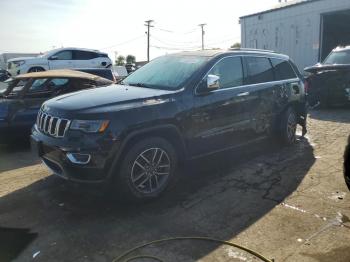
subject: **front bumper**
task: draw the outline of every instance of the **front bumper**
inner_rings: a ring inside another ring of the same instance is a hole
[[[34,126],[32,130],[31,141],[31,149],[41,157],[44,164],[56,175],[67,180],[84,183],[102,183],[108,181],[110,177],[110,171],[115,154],[114,151],[116,145],[112,140],[107,141],[100,137],[89,136],[85,134],[80,133],[79,136],[72,139],[62,138],[54,138],[43,134]],[[74,154],[89,155],[88,161],[81,161],[81,163],[76,163],[71,157],[72,152]]]

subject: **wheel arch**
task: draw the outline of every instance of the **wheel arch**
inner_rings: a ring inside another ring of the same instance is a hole
[[[166,124],[164,125],[160,125],[139,130],[133,131],[126,135],[123,139],[119,149],[115,156],[112,164],[110,168],[108,177],[112,177],[112,173],[123,159],[127,150],[133,145],[143,139],[145,139],[148,137],[160,137],[166,140],[173,146],[176,151],[178,155],[179,160],[182,161],[187,159],[187,152],[184,140],[179,129],[175,125],[171,124]]]

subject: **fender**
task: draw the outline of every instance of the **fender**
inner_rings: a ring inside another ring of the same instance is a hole
[[[115,169],[122,155],[130,141],[144,134],[155,134],[160,131],[168,131],[172,132],[175,137],[179,142],[175,147],[180,150],[180,151],[184,157],[184,159],[188,159],[187,151],[186,149],[186,145],[182,135],[177,126],[173,124],[162,124],[151,127],[149,127],[138,130],[133,131],[128,134],[123,138],[119,141],[122,141],[111,165],[108,172],[107,179],[109,179],[113,177],[113,172]],[[181,158],[181,153],[180,156]]]

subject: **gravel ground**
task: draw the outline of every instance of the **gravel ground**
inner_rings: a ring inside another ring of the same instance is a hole
[[[0,261],[14,260],[23,261],[110,261],[128,249],[148,241],[177,236],[206,236],[233,242],[252,249],[275,261],[333,261],[350,262],[350,200],[342,176],[342,156],[350,129],[350,112],[345,110],[310,111],[308,139],[299,139],[293,147],[282,148],[265,141],[243,150],[227,152],[188,163],[180,171],[179,183],[159,200],[144,205],[128,205],[119,203],[104,193],[102,188],[72,184],[51,175],[25,145],[12,149],[3,145],[0,149]],[[135,252],[131,256],[143,254],[157,256],[166,261],[260,261],[243,251],[220,244],[186,240],[153,245]]]

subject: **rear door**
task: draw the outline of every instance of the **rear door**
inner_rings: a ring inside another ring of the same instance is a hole
[[[248,141],[251,137],[248,129],[250,125],[250,116],[248,106],[251,102],[251,97],[244,84],[244,76],[241,56],[224,57],[214,65],[207,75],[216,75],[220,77],[219,84],[219,89],[209,93],[195,96],[195,109],[192,114],[193,138],[189,147],[193,156],[199,155],[222,150],[226,148],[237,146]],[[203,80],[206,81],[206,76]]]
[[[99,67],[98,62],[98,54],[94,52],[79,50],[75,50],[73,51],[74,67],[77,68],[97,68]]]
[[[274,72],[270,61],[267,57],[259,56],[244,56],[245,68],[247,73],[246,88],[251,98],[248,105],[250,116],[250,124],[249,131],[252,132],[254,137],[264,136],[268,133],[272,123],[274,111],[273,112],[273,107],[275,96],[275,89],[277,88],[274,82]]]

